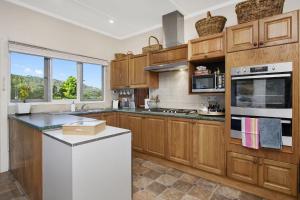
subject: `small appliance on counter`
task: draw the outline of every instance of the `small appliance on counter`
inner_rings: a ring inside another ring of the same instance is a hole
[[[198,114],[201,115],[219,116],[224,116],[225,114],[225,109],[221,107],[218,103],[213,103],[215,104],[209,104],[209,106],[208,107],[204,106],[198,110],[197,111]]]
[[[118,109],[119,107],[119,100],[113,100],[112,103],[112,108],[114,109]]]
[[[192,78],[192,92],[224,92],[225,90],[225,77],[224,73],[221,73],[219,68],[213,73],[208,69],[204,66],[197,66]]]

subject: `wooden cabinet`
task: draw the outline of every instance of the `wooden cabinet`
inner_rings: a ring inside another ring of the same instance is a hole
[[[224,174],[225,165],[224,159],[225,161],[224,146],[224,125],[220,123],[210,123],[198,122],[193,125],[193,166],[200,169],[217,174]]]
[[[227,33],[227,52],[232,52],[250,49],[262,47],[266,47],[276,45],[298,42],[299,32],[299,24],[298,11],[294,11],[280,15],[278,15],[251,22],[230,27],[226,29]]]
[[[112,126],[116,126],[114,127],[118,126],[117,119],[117,114],[115,113],[104,113],[100,115],[100,119],[103,120],[107,121],[106,122],[106,125]]]
[[[127,57],[119,60],[115,60],[111,62],[111,88],[114,89],[128,87],[129,85],[129,58]]]
[[[15,177],[31,200],[42,200],[42,133],[22,123],[18,122],[14,120],[10,120],[10,137],[13,141],[10,141],[10,169]]]
[[[265,188],[296,196],[297,192],[297,166],[292,164],[275,161],[266,159],[264,159],[260,162],[259,169],[259,185]]]
[[[156,73],[145,71],[144,68],[149,65],[149,54],[139,54],[141,55],[137,55],[133,56],[130,60],[129,67],[129,84],[131,88],[157,88],[158,86],[158,74]]]
[[[227,176],[234,179],[245,182],[253,184],[257,184],[258,182],[258,160],[257,158],[252,156],[235,153],[230,151],[227,155]]]
[[[224,39],[225,41],[224,33],[219,33],[221,34],[215,34],[210,36],[197,38],[199,39],[190,40],[188,46],[189,50],[188,55],[190,61],[197,60],[202,60],[214,58],[224,57],[225,55],[225,44]]]
[[[187,45],[185,44],[165,49],[158,51],[157,51],[150,53],[150,65],[156,65],[172,63],[182,61],[186,61],[187,59]]]
[[[257,48],[258,46],[258,21],[252,21],[254,22],[250,22],[235,26],[226,29],[227,50],[229,52],[239,51],[244,50]]]
[[[162,117],[148,117],[143,120],[142,128],[143,136],[144,151],[151,154],[161,157],[165,157],[166,149],[165,151],[166,145],[166,134],[167,130],[166,123],[166,119]]]
[[[298,11],[294,11],[292,12],[286,13],[281,15],[277,15],[272,17],[266,18],[259,20],[259,45],[260,47],[264,47],[282,44],[292,43],[298,41],[298,33],[299,29],[298,20]]]
[[[191,165],[191,159],[192,139],[191,124],[189,120],[181,119],[174,119],[170,118],[168,121],[168,159],[172,160],[173,161],[187,165]]]
[[[230,151],[227,156],[227,176],[234,179],[245,182],[258,185],[265,188],[276,191],[284,193],[290,195],[296,196],[297,192],[297,182],[298,178],[297,171],[297,165],[261,158],[235,153]]]

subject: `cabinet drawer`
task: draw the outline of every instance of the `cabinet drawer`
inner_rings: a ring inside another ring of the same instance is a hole
[[[275,161],[266,159],[263,159],[262,162],[259,167],[259,185],[265,188],[296,196],[297,192],[297,166],[292,164]]]
[[[227,156],[227,176],[234,179],[245,182],[253,184],[257,184],[258,182],[258,160],[257,158],[252,156],[229,152]]]

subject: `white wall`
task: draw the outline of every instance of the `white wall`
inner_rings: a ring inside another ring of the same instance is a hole
[[[159,80],[160,85],[158,89],[154,90],[150,90],[150,95],[159,95],[161,100],[160,105],[161,107],[174,108],[184,108],[197,109],[204,103],[206,105],[208,100],[217,100],[222,106],[224,103],[224,96],[219,96],[208,98],[207,96],[195,95],[188,95],[188,73],[185,71],[182,72],[178,72],[160,73]],[[161,44],[164,44],[164,39],[163,32],[162,28],[158,28],[151,31],[122,41],[121,45],[119,47],[119,52],[125,52],[129,50],[137,54],[141,53],[142,47],[147,46],[148,38],[150,35],[154,35],[160,40]],[[196,15],[192,15],[185,18],[184,34],[184,38],[186,42],[191,39],[197,38],[198,36],[195,28],[195,24],[198,20],[206,17],[206,11],[205,13]],[[226,27],[227,26],[237,25],[237,20],[235,12],[235,4],[233,4],[216,10],[212,10],[212,15],[218,15],[225,16],[227,19]],[[300,9],[300,0],[286,0],[284,10],[284,12]]]
[[[62,51],[89,56],[104,59],[111,60],[119,42],[119,41],[79,27],[64,22],[15,5],[8,3],[4,1],[0,1],[0,85],[0,123],[0,172],[6,171],[8,168],[8,133],[7,122],[9,87],[9,82],[8,78],[9,70],[8,44],[8,40],[20,42]],[[105,107],[110,106],[111,102],[110,80],[109,68],[106,68],[106,73],[105,102],[92,105],[95,107]],[[33,112],[60,111],[70,108],[68,106],[56,104],[58,105],[37,105],[33,106]]]

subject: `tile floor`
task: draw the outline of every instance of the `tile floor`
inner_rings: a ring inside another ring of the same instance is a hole
[[[262,200],[262,198],[253,195],[228,187],[194,176],[184,173],[175,169],[156,164],[156,163],[138,158],[135,158],[133,162],[133,200]]]
[[[156,163],[138,158],[133,159],[133,200],[262,200],[262,199],[253,195],[230,188],[204,179],[184,173],[175,169],[156,164]],[[10,173],[4,173],[0,175],[0,200],[28,200],[25,196],[23,192],[19,189],[18,185],[13,177]]]

